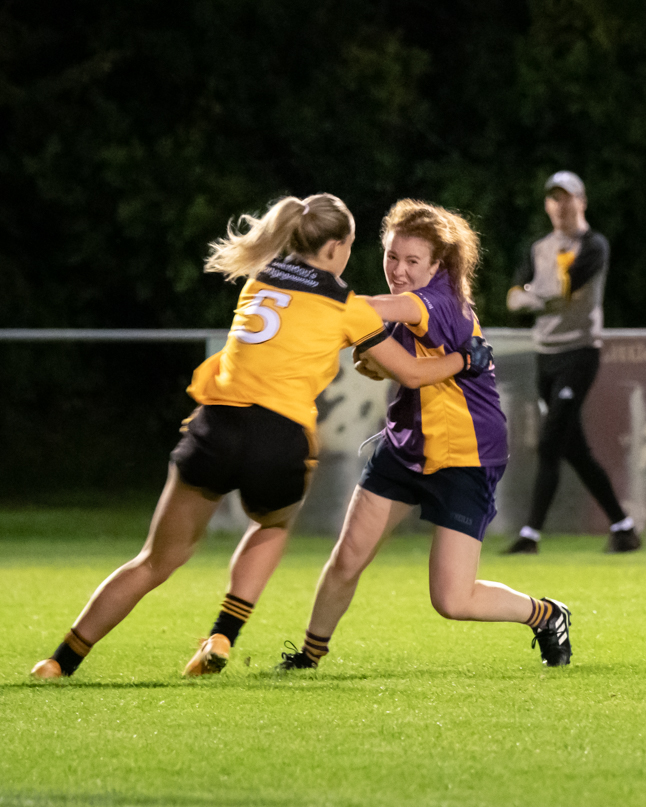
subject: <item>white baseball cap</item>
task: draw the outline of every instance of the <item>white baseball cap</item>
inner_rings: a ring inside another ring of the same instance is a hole
[[[564,190],[572,195],[584,198],[586,195],[584,183],[578,175],[569,171],[558,171],[549,177],[545,184],[545,193],[547,194],[556,187]]]

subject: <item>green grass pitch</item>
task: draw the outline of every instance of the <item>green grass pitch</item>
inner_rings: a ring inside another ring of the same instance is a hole
[[[95,649],[72,680],[38,685],[27,678],[31,665],[51,653],[99,581],[141,547],[151,508],[125,505],[119,508],[0,507],[0,623],[3,629],[0,662],[0,807],[64,805],[130,806],[308,807],[411,806],[446,807],[598,807],[646,804],[646,552],[625,557],[602,555],[602,537],[546,537],[539,557],[500,557],[504,539],[493,536],[486,540],[480,574],[534,595],[560,598],[573,609],[573,660],[569,668],[544,669],[526,626],[446,622],[432,610],[427,592],[428,539],[394,537],[365,574],[354,602],[335,635],[330,654],[317,673],[299,672],[278,676],[272,672],[286,638],[300,644],[318,575],[332,545],[329,539],[295,537],[222,675],[195,681],[181,680],[181,669],[212,622],[225,589],[233,537],[211,536],[189,564],[153,593]]]

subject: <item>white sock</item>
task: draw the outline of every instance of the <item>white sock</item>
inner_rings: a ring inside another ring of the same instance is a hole
[[[610,526],[610,532],[626,531],[634,529],[635,525],[632,517],[629,516],[624,519]]]
[[[534,529],[528,526],[524,526],[520,531],[520,537],[523,538],[529,539],[536,542],[540,541],[541,537],[540,531]]]

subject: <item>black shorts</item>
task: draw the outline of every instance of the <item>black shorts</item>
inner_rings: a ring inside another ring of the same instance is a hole
[[[412,505],[421,505],[421,518],[437,525],[464,533],[482,542],[487,527],[496,514],[495,501],[495,488],[505,470],[505,466],[483,467],[453,467],[442,469],[430,474],[424,474],[410,470],[396,459],[393,453],[381,442],[366,466],[359,482],[361,487],[384,498]]]
[[[171,461],[175,463],[185,484],[203,489],[207,494],[222,495],[238,489],[248,513],[263,515],[297,503],[305,496],[308,473],[316,463],[310,455],[310,444],[303,426],[277,413],[256,405],[239,407],[222,405],[205,405],[200,407],[184,422],[182,429],[185,433],[171,455]]]

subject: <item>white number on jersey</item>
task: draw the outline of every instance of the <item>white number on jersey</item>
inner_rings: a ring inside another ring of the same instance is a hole
[[[274,309],[266,304],[268,299],[272,300],[277,307],[286,309],[292,298],[288,294],[267,289],[263,289],[257,293],[249,304],[244,309],[245,316],[256,315],[261,318],[264,327],[259,331],[250,331],[243,325],[239,325],[232,328],[232,333],[239,341],[249,344],[257,344],[265,342],[273,338],[279,331],[281,324],[280,314]]]

